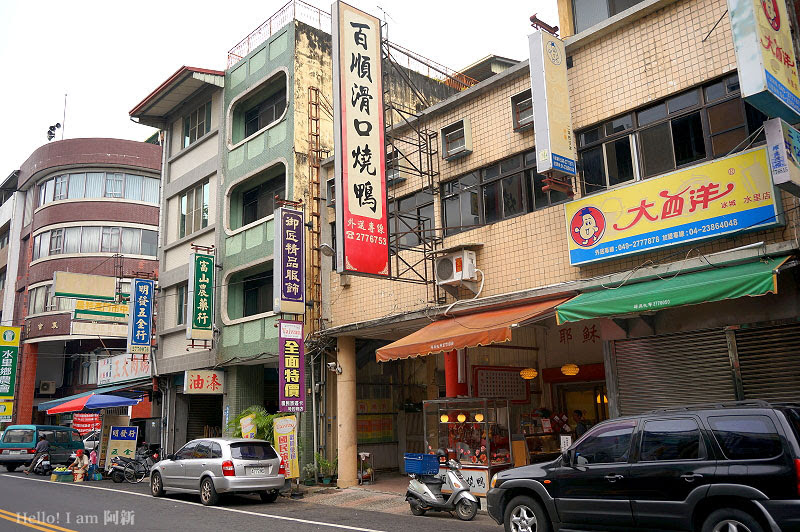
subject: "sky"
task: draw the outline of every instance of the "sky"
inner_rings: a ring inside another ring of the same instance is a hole
[[[1,0],[0,5],[0,63],[3,69],[0,99],[0,180],[19,168],[35,149],[46,143],[48,126],[64,122],[56,138],[110,137],[143,141],[156,130],[131,122],[128,112],[183,65],[222,70],[226,68],[227,51],[282,7],[287,0],[236,0],[224,2],[169,0],[156,1],[53,1]],[[556,0],[495,0],[491,2],[472,0],[351,0],[347,2],[387,21],[389,40],[458,71],[490,53],[519,60],[527,59],[527,35],[532,31],[528,17],[535,13],[546,22],[557,25]],[[329,1],[305,0],[309,4],[330,13]]]

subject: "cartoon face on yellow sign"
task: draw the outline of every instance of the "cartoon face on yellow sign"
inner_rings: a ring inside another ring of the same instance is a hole
[[[566,224],[571,265],[578,265],[710,238],[722,235],[768,227],[781,224],[779,196],[774,187],[767,163],[766,148],[760,148],[601,193],[587,196],[565,205]]]

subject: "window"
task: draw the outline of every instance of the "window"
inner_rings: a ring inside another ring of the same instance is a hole
[[[579,33],[641,2],[643,0],[573,0],[573,9],[575,33]]]
[[[3,268],[0,272],[0,291],[4,290],[6,282],[7,273],[7,269]]]
[[[400,153],[394,149],[389,149],[386,156],[386,173],[387,185],[391,186],[399,183],[405,180],[400,175],[400,164],[399,166]]]
[[[121,228],[121,248],[120,252],[123,254],[139,254],[140,250],[141,229],[127,228]]]
[[[138,175],[125,174],[125,178],[124,197],[127,199],[141,201],[142,199],[143,186],[144,176]]]
[[[744,149],[746,137],[761,126],[766,117],[739,97],[738,76],[732,75],[702,87],[689,90],[636,111],[584,130],[577,134],[583,194],[587,195],[616,185],[659,175],[692,164],[726,155],[736,149]],[[753,141],[764,141],[760,136]]]
[[[273,284],[273,276],[272,271],[265,271],[243,279],[243,315],[244,317],[267,312],[271,312],[273,308],[272,294]]]
[[[180,206],[179,237],[183,237],[208,226],[209,182],[205,181],[180,195]]]
[[[7,429],[3,434],[3,443],[33,443],[34,437],[34,429]]]
[[[85,197],[86,174],[81,173],[79,174],[69,174],[68,195],[68,199],[76,199]]]
[[[118,253],[120,245],[120,227],[102,227],[102,235],[100,251],[105,252]]]
[[[209,132],[211,127],[211,102],[209,101],[194,111],[183,119],[183,148],[187,147]]]
[[[211,457],[212,459],[217,458],[222,458],[222,453],[221,446],[216,442],[211,442]]]
[[[392,239],[393,248],[403,249],[420,245],[423,240],[432,240],[435,236],[433,229],[435,225],[434,220],[434,210],[433,195],[428,191],[420,191],[416,193],[390,202],[388,208],[388,221],[391,233],[397,237]],[[398,249],[392,249],[395,254]]]
[[[693,418],[647,421],[644,428],[641,447],[640,461],[691,460],[700,458],[703,447],[699,427]]]
[[[781,454],[783,450],[780,436],[772,420],[766,416],[751,415],[749,416],[735,415],[709,417],[708,422],[714,435],[727,458],[733,460],[758,459],[774,458]]]
[[[29,309],[28,307],[29,314],[35,314],[44,312],[48,309],[50,302],[50,285],[46,285],[28,289],[28,301]]]
[[[578,464],[613,463],[628,462],[631,437],[636,424],[635,420],[605,424],[594,429],[587,433],[577,445],[576,449],[576,459]]]
[[[197,442],[193,441],[186,444],[176,453],[175,458],[178,459],[193,459],[194,452]]]
[[[74,442],[82,442],[80,434],[77,430],[73,430],[71,431],[70,432],[71,436],[71,440]]]
[[[470,126],[470,120],[465,118],[447,127],[441,130],[442,146],[443,159],[453,159],[467,155],[472,152],[472,142]]]
[[[252,443],[234,443],[230,444],[231,456],[233,459],[240,460],[269,460],[277,458],[277,454],[270,444],[266,442],[254,442]]]
[[[9,231],[10,230],[6,229],[1,232],[0,233],[0,249],[1,249],[7,246],[9,242]]]
[[[275,207],[275,196],[285,197],[285,184],[283,176],[278,177],[280,178],[273,179],[259,185],[243,192],[242,197],[242,220],[241,225],[243,226],[273,214]]]
[[[206,441],[201,441],[197,445],[193,454],[193,458],[199,459],[206,458],[210,458],[211,455],[210,442]]]
[[[53,200],[62,200],[67,198],[67,192],[69,177],[68,175],[63,175],[55,178],[54,196]]]
[[[176,325],[184,325],[187,311],[188,288],[188,284],[182,284],[177,286],[176,292],[177,294],[176,301],[177,299],[176,312]]]
[[[63,253],[80,253],[81,233],[81,227],[70,227],[64,229],[64,240],[62,249]]]
[[[159,204],[160,196],[160,180],[156,178],[144,177],[142,200],[148,203],[155,204]]]
[[[70,440],[69,433],[65,430],[59,430],[55,431],[55,439],[56,443],[68,443]]]
[[[285,86],[245,112],[245,137],[248,137],[278,120],[283,114],[286,107],[286,92]]]
[[[528,90],[511,98],[512,108],[513,126],[516,131],[527,129],[533,126],[533,112],[531,92],[532,91]]]
[[[157,231],[147,230],[141,230],[141,248],[140,255],[157,257],[158,235]]]
[[[543,175],[537,173],[535,151],[516,155],[442,185],[442,210],[444,217],[445,234],[450,235],[473,228],[478,225],[487,224],[510,218],[558,203],[569,199],[565,193],[553,190],[547,190]]]
[[[105,180],[105,189],[104,196],[110,198],[121,198],[123,193],[123,188],[124,178],[122,173],[107,173]]]
[[[81,237],[81,253],[97,253],[100,248],[101,227],[83,227]]]
[[[335,200],[336,202],[335,193],[335,179],[329,179],[326,184],[327,196],[327,206],[331,206],[331,207],[335,206]]]
[[[157,256],[157,239],[158,233],[155,231],[136,228],[104,227],[89,226],[87,227],[72,227],[55,229],[41,233],[34,238],[33,245],[33,256],[34,260],[52,255],[77,253],[120,252],[124,254],[134,255]]]
[[[50,232],[50,240],[49,253],[50,255],[59,254],[62,252],[63,233],[63,229],[55,229]]]

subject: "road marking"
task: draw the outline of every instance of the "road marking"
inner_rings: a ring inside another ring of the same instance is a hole
[[[386,532],[380,530],[309,520],[278,515],[248,511],[239,509],[216,506],[205,506],[200,503],[176,499],[160,498],[153,497],[149,494],[139,493],[96,486],[91,486],[80,483],[59,483],[60,486],[107,491],[119,494],[126,494],[150,498],[150,499],[202,507],[212,510],[216,510],[255,516],[259,517],[314,525],[332,528],[362,532]],[[39,482],[46,482],[53,485],[49,480],[30,478],[7,474],[0,474],[0,476],[21,480]]]
[[[13,513],[0,509],[0,518],[11,522],[17,524],[45,532],[52,532],[56,530],[63,532],[78,532],[74,530],[65,528],[54,525],[45,523],[19,513]],[[43,525],[41,526],[35,526],[37,525]]]

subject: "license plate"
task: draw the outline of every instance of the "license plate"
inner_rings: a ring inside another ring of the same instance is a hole
[[[26,452],[21,450],[13,450],[9,451],[9,454],[13,454],[17,455],[26,454]]]
[[[263,467],[248,467],[247,470],[247,474],[252,475],[265,475],[267,470]]]

